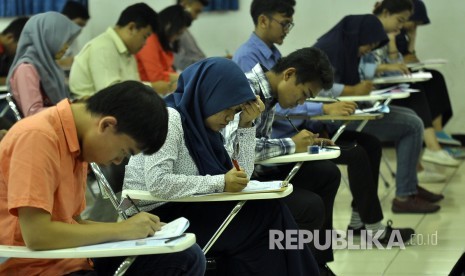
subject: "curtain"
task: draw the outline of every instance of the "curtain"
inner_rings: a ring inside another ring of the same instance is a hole
[[[28,16],[48,11],[56,11],[60,12],[68,0],[0,0],[0,16],[5,17]],[[81,3],[87,6],[87,0],[72,0]]]
[[[210,1],[209,5],[206,6],[204,10],[207,11],[223,11],[234,10],[238,10],[239,6],[239,0],[210,0]]]

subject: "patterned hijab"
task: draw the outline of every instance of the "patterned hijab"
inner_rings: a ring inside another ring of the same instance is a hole
[[[378,48],[384,46],[389,41],[382,24],[376,16],[369,14],[364,15],[353,15],[345,16],[341,21],[325,34],[319,38],[314,46],[325,52],[328,56],[335,71],[335,81],[347,85],[353,85],[360,82],[359,71],[358,69],[360,60],[358,53],[358,47],[361,46],[379,42]]]
[[[219,112],[229,108],[246,102],[255,100],[255,96],[250,87],[247,78],[240,68],[233,61],[223,58],[207,58],[188,67],[182,72],[179,78],[177,88],[175,92],[165,98],[168,107],[175,108],[181,115],[183,128],[185,135],[186,145],[199,171],[200,175],[213,175],[224,174],[232,168],[232,164],[229,156],[223,144],[223,138],[220,133],[207,128],[204,122],[206,118]]]
[[[80,32],[81,28],[70,20],[65,16],[56,12],[47,12],[31,17],[26,24],[20,36],[18,43],[17,51],[7,78],[8,82],[8,88],[10,91],[10,80],[13,73],[20,64],[27,63],[34,65],[40,77],[41,87],[52,103],[56,104],[61,100],[70,96],[69,91],[65,83],[64,71],[56,64],[55,58],[55,54],[61,50],[65,43],[71,44]]]

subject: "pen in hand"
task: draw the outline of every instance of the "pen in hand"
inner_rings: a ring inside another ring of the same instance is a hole
[[[232,159],[232,162],[237,171],[240,171],[240,167],[237,160],[236,159]]]
[[[165,243],[168,243],[181,238],[186,236],[186,234],[184,233],[178,236],[172,237],[166,240],[165,239]]]
[[[240,171],[240,167],[236,158],[237,158],[239,151],[239,143],[236,141],[234,144],[234,149],[232,157],[232,162],[237,171]]]
[[[293,123],[291,119],[290,119],[288,115],[285,116],[288,121],[293,128],[294,128],[297,133],[301,132],[297,129],[297,128]]]
[[[135,203],[130,197],[129,195],[126,195],[127,198],[135,208],[138,213],[139,213],[141,212],[137,205]]]

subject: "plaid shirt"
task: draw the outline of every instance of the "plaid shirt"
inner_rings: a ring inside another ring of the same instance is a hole
[[[255,160],[258,161],[282,155],[291,154],[295,152],[295,144],[291,138],[271,139],[272,125],[275,113],[277,100],[274,99],[271,94],[271,88],[265,74],[264,70],[260,64],[256,64],[251,71],[246,73],[250,85],[255,94],[259,96],[265,105],[265,111],[262,112],[260,117],[255,120],[256,130]],[[226,128],[222,132],[225,138],[225,145],[227,149],[232,149],[236,139],[236,133],[239,121],[239,116],[236,115],[234,122],[229,123]]]

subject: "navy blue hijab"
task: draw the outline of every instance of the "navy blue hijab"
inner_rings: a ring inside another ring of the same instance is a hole
[[[354,85],[360,82],[359,71],[359,67],[360,57],[358,57],[358,47],[361,46],[379,42],[378,48],[388,43],[389,40],[379,19],[370,13],[365,15],[352,15],[346,16],[330,30],[318,39],[314,46],[325,52],[328,56],[331,63],[334,68],[335,76],[335,82],[350,85]]]
[[[182,123],[185,136],[186,145],[199,171],[199,175],[213,175],[224,174],[232,168],[232,164],[229,156],[223,144],[223,138],[221,134],[210,129],[205,125],[204,120],[208,117],[229,108],[246,102],[256,100],[255,96],[251,89],[247,79],[243,72],[235,63],[228,59],[215,57],[217,58],[208,58],[198,62],[186,68],[180,75],[176,91],[165,98],[168,107],[176,109],[181,115]]]

